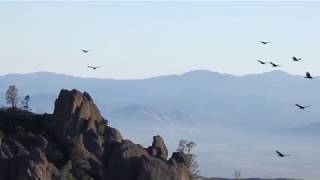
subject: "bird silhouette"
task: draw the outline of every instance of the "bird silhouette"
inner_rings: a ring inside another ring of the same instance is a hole
[[[282,158],[287,157],[285,156],[289,156],[291,155],[286,155],[277,150],[276,151],[277,155]]]
[[[80,50],[84,53],[87,53],[91,51],[92,50],[88,50],[82,49]]]
[[[297,62],[301,61],[302,58],[298,58],[294,56],[293,55],[292,60]]]
[[[306,72],[306,76],[304,78],[310,79],[314,79],[313,78],[309,72]]]
[[[281,65],[276,64],[272,62],[268,62],[274,67],[280,67]]]
[[[260,60],[256,60],[261,64],[266,64],[268,62],[264,62]]]
[[[95,70],[102,67],[103,66],[87,66],[87,67],[92,69]]]
[[[300,109],[305,109],[309,107],[311,107],[311,105],[307,106],[300,105],[298,104],[294,104]]]
[[[271,43],[271,42],[264,41],[260,41],[260,43],[265,44],[265,45]]]

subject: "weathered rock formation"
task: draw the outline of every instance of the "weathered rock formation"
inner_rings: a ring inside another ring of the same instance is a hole
[[[38,148],[34,147],[29,151],[24,148],[20,143],[12,139],[11,138],[1,146],[0,169],[0,179],[7,180],[30,180],[28,179],[37,180],[57,180],[61,179],[60,173],[54,165],[47,160],[45,153]]]
[[[60,137],[65,138],[69,136],[77,136],[83,132],[88,129],[92,129],[94,133],[96,133],[96,125],[104,120],[102,116],[101,116],[99,111],[97,107],[88,93],[82,93],[76,90],[69,91],[67,90],[61,90],[59,95],[55,102],[55,107],[53,116],[54,116],[55,129]]]
[[[168,160],[168,151],[164,141],[160,136],[154,136],[152,145],[146,148],[134,143],[129,140],[125,140],[117,129],[107,126],[107,122],[101,115],[96,105],[88,93],[82,93],[76,90],[61,90],[60,94],[55,103],[55,109],[52,115],[37,116],[29,113],[29,119],[34,116],[38,119],[44,119],[47,123],[35,132],[32,127],[15,134],[15,126],[6,129],[0,145],[0,180],[68,180],[77,179],[100,180],[189,180],[189,172],[185,164],[185,156],[181,153],[173,153],[172,157]],[[3,125],[0,122],[0,131]]]
[[[154,157],[160,158],[164,160],[166,160],[168,157],[168,151],[163,139],[158,135],[153,137],[153,141],[152,146],[149,146],[148,149],[149,154]]]

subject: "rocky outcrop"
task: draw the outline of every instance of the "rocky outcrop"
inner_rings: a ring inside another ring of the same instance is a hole
[[[56,167],[51,163],[47,159],[45,153],[38,148],[34,147],[29,151],[24,148],[20,143],[12,139],[10,139],[2,145],[0,151],[1,151],[0,158],[0,179],[13,180],[62,180],[60,173]]]
[[[183,161],[175,161],[173,158],[169,161],[163,160],[162,158],[158,158],[151,156],[145,148],[140,145],[135,144],[128,140],[124,140],[123,142],[114,147],[113,152],[108,155],[107,166],[108,168],[106,169],[105,176],[107,179],[128,180],[189,180],[189,173]]]
[[[61,90],[59,95],[55,102],[55,107],[53,115],[54,123],[54,131],[61,140],[68,144],[72,138],[83,136],[83,142],[87,150],[92,153],[98,158],[102,157],[103,151],[103,138],[98,134],[97,130],[98,126],[104,123],[104,120],[100,113],[99,109],[97,107],[89,94],[85,92],[83,93],[75,89],[70,91],[66,90]]]
[[[148,147],[148,151],[150,155],[165,160],[168,158],[168,151],[163,139],[158,135],[153,137],[153,141],[152,146],[150,146]]]
[[[55,102],[55,107],[53,115],[55,124],[54,126],[56,131],[60,137],[65,138],[69,136],[73,137],[78,135],[88,129],[92,129],[96,134],[96,124],[100,123],[103,119],[97,107],[88,93],[82,93],[76,90],[69,91],[67,90],[61,90],[59,95]]]
[[[39,149],[36,148],[31,151],[29,155],[13,158],[13,159],[9,161],[10,166],[9,167],[9,179],[16,179],[18,180],[27,179],[52,180],[60,180],[61,178],[59,171],[57,170],[55,166],[48,162],[47,158],[46,160],[46,155]]]
[[[168,150],[163,139],[158,135],[153,137],[152,145],[146,148],[129,140],[125,140],[118,130],[107,125],[107,123],[101,115],[96,105],[88,93],[82,93],[76,90],[61,90],[59,95],[55,102],[54,114],[41,116],[41,118],[48,120],[48,125],[37,131],[41,133],[35,135],[31,132],[23,134],[10,134],[4,138],[2,144],[0,144],[0,180],[56,180],[73,179],[108,180],[190,180],[186,162],[183,154],[179,153],[173,153],[173,155],[168,161]]]
[[[121,143],[123,139],[123,138],[120,132],[116,129],[111,127],[107,127],[105,133],[104,140],[107,141],[111,141]]]

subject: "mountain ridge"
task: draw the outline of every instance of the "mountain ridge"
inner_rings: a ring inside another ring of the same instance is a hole
[[[107,80],[115,80],[119,81],[124,80],[122,81],[135,80],[143,80],[159,78],[163,78],[173,76],[171,77],[178,76],[185,76],[197,74],[201,74],[220,75],[225,75],[235,77],[243,77],[255,75],[261,75],[276,74],[280,74],[292,76],[300,76],[295,74],[291,74],[285,71],[281,70],[276,70],[268,71],[261,73],[254,73],[239,75],[232,74],[226,73],[221,73],[219,72],[202,69],[197,69],[199,70],[192,70],[177,74],[173,73],[174,74],[161,75],[148,77],[142,78],[127,79],[109,78],[105,78],[85,77],[81,76],[55,72],[43,71],[32,72],[24,73],[12,73],[1,75],[0,76],[1,77],[25,76],[31,76],[38,75],[36,76],[47,75],[54,75],[63,77],[64,76],[75,78],[86,79]],[[303,76],[302,74],[301,77]]]
[[[276,105],[285,101],[289,104],[300,103],[303,99],[308,105],[314,100],[311,94],[316,94],[316,86],[313,82],[317,82],[317,79],[309,81],[305,79],[301,76],[291,75],[283,71],[274,71],[261,74],[240,76],[227,75],[206,70],[197,70],[177,75],[170,75],[144,79],[132,80],[124,80],[85,78],[43,72],[21,75],[16,75],[0,76],[0,91],[4,92],[9,85],[16,84],[22,95],[27,94],[36,97],[35,101],[45,106],[32,108],[47,111],[52,111],[52,107],[47,99],[51,100],[58,92],[62,88],[76,88],[80,90],[88,90],[92,92],[93,97],[98,97],[98,103],[104,115],[113,110],[134,104],[142,104],[148,107],[154,107],[164,112],[175,110],[187,112],[195,119],[210,119],[213,117],[230,116],[224,113],[228,106],[237,106],[230,101],[237,101],[241,102],[245,100],[248,104],[252,104],[259,108],[256,104],[259,103],[263,106],[274,104]],[[295,94],[308,90],[310,95],[305,96],[305,100]],[[246,108],[246,106],[241,107],[234,107],[231,109]],[[289,95],[295,98],[296,102],[292,101]],[[293,89],[289,87],[294,84],[297,88]],[[213,102],[220,102],[220,106]],[[279,93],[273,93],[276,89]],[[169,105],[164,101],[171,102]],[[210,106],[214,109],[209,111]],[[271,110],[276,108],[268,107]],[[44,95],[49,95],[46,99]],[[120,96],[117,100],[115,96]],[[197,108],[202,106],[202,110]],[[274,78],[280,76],[283,78]],[[266,111],[262,109],[258,111]],[[313,117],[309,122],[314,119]]]

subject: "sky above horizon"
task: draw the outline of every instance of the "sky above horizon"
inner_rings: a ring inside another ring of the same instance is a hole
[[[47,3],[6,2],[0,2],[0,36],[1,60],[0,75],[12,73],[24,73],[42,71],[47,71],[85,77],[116,78],[123,79],[143,78],[168,74],[182,73],[193,70],[202,69],[238,75],[266,72],[276,70],[268,65],[259,65],[255,60],[273,61],[283,66],[278,69],[294,74],[304,74],[306,70],[316,75],[320,75],[320,55],[317,50],[320,45],[320,20],[320,3],[314,2],[170,2],[54,2]],[[291,60],[292,56],[302,57],[304,62],[296,63]],[[88,69],[87,65],[105,66],[95,71]],[[80,49],[89,49],[94,50],[87,54],[81,53]],[[273,42],[268,45],[259,44],[261,40]]]

